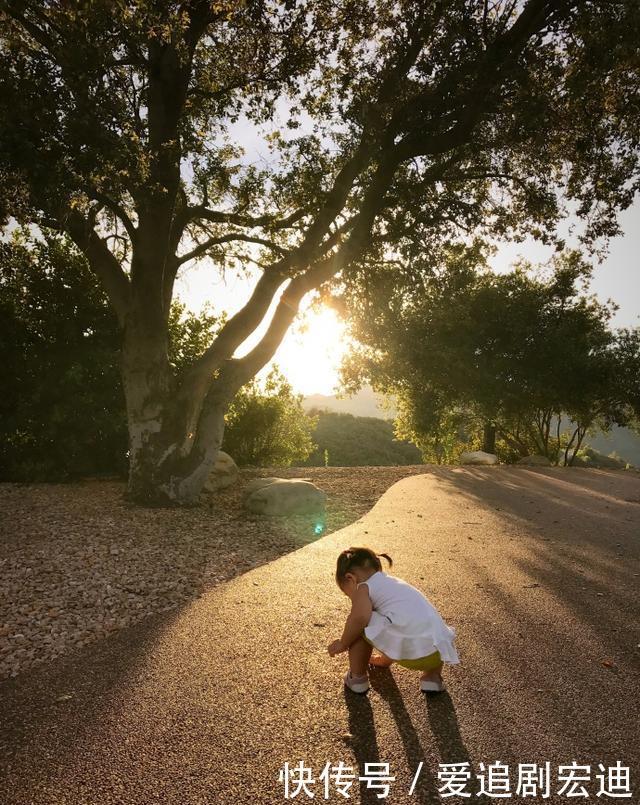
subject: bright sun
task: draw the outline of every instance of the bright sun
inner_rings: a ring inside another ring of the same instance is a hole
[[[308,311],[303,322],[295,324],[276,353],[273,360],[291,383],[295,392],[307,395],[317,393],[330,395],[335,392],[338,381],[338,368],[348,347],[348,340],[345,334],[345,327],[334,311],[328,308],[322,308],[319,312]],[[266,374],[264,369],[259,376]]]
[[[329,308],[321,308],[318,312],[308,311],[303,326],[294,326],[276,352],[274,359],[297,393],[306,394],[333,394],[338,384],[338,370],[343,357],[348,347],[344,324],[339,320],[335,312]]]
[[[277,351],[272,362],[257,375],[261,379],[268,373],[272,363],[276,363],[292,385],[295,392],[307,395],[317,393],[330,395],[335,392],[338,381],[338,368],[349,345],[345,332],[346,328],[332,309],[324,307],[316,311],[307,308],[297,319]],[[182,272],[178,279],[179,298],[192,310],[199,311],[206,300],[215,301],[215,311],[225,310],[232,314],[244,305],[251,294],[255,277],[228,276],[224,277],[213,275],[207,260]],[[240,346],[235,355],[241,357],[257,344],[268,326],[278,302],[275,298],[260,327]]]

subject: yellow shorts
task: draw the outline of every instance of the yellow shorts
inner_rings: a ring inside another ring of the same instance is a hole
[[[436,651],[431,654],[424,657],[413,659],[407,659],[393,660],[400,666],[413,670],[429,671],[437,669],[442,664],[442,660],[439,651]],[[375,648],[374,644],[363,634],[364,640]]]

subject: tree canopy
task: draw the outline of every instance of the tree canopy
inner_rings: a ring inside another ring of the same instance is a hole
[[[586,223],[584,242],[589,249],[617,232],[616,214],[629,205],[638,187],[640,7],[635,0],[584,2],[576,0],[451,0],[447,2],[318,0],[300,2],[101,0],[88,4],[2,0],[1,90],[2,214],[71,236],[108,295],[123,334],[122,372],[128,412],[131,496],[138,500],[189,503],[195,499],[222,442],[225,413],[236,392],[270,360],[307,293],[323,289],[336,278],[356,283],[365,294],[378,282],[380,260],[393,257],[396,276],[418,275],[425,250],[435,257],[447,244],[469,235],[520,238],[528,234],[557,243],[556,227],[570,200]],[[214,341],[178,373],[169,361],[168,322],[176,277],[185,264],[207,255],[220,271],[231,266],[256,269],[256,285],[248,302],[225,322]],[[264,136],[265,158],[256,162],[242,157],[233,122]],[[248,354],[237,359],[235,350],[261,323],[275,302],[265,333]]]
[[[344,380],[351,389],[368,380],[375,390],[396,396],[400,413],[398,428],[400,435],[414,439],[426,455],[437,460],[451,460],[464,443],[487,424],[497,431],[506,458],[539,453],[557,461],[559,448],[565,448],[563,462],[573,458],[589,429],[597,426],[606,431],[614,424],[625,426],[640,418],[640,329],[611,329],[612,308],[585,294],[592,269],[576,252],[558,253],[544,269],[535,269],[523,260],[511,273],[495,274],[487,269],[484,251],[477,244],[470,248],[451,247],[447,261],[420,287],[387,286],[388,294],[374,298],[344,297],[351,313],[352,333],[360,343],[343,365]]]

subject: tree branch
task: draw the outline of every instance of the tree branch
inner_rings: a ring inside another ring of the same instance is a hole
[[[5,12],[12,18],[40,45],[51,55],[55,55],[56,45],[55,40],[43,30],[28,19],[23,12],[21,3],[10,2],[5,4]]]
[[[125,318],[129,308],[131,295],[131,285],[129,279],[103,239],[99,237],[93,228],[89,226],[88,222],[79,212],[71,210],[66,220],[64,228],[78,247],[86,257],[92,270],[100,279],[116,313],[120,326],[124,325]]]
[[[338,251],[312,266],[304,273],[291,280],[281,297],[271,322],[264,336],[255,348],[241,359],[232,362],[233,368],[226,371],[233,371],[233,383],[237,390],[259,371],[273,356],[298,312],[299,303],[306,294],[328,280],[365,251],[376,216],[385,203],[386,193],[397,166],[397,160],[391,152],[379,166],[370,184],[348,239]]]
[[[258,281],[248,302],[232,317],[225,324],[211,345],[186,373],[178,393],[177,409],[188,410],[192,400],[203,397],[207,386],[211,381],[211,376],[225,361],[229,361],[236,349],[261,323],[270,306],[275,294],[285,279],[285,276],[272,269],[264,272]]]
[[[231,233],[223,236],[210,238],[206,241],[197,245],[194,249],[178,257],[176,262],[179,266],[206,253],[213,246],[235,241],[241,241],[261,245],[274,251],[282,256],[287,254],[286,250],[271,241],[257,237],[248,236],[241,233]]]
[[[248,382],[273,356],[297,314],[300,302],[306,294],[332,277],[340,268],[342,255],[338,254],[331,256],[321,263],[291,281],[282,294],[266,333],[256,347],[242,358],[230,361],[222,371],[219,381],[222,386],[229,384],[235,392]]]
[[[404,160],[417,156],[439,154],[465,143],[481,116],[487,111],[489,94],[498,85],[502,70],[518,57],[532,35],[543,29],[547,23],[571,7],[571,0],[529,0],[512,26],[493,41],[490,49],[483,52],[482,57],[473,65],[477,79],[456,101],[456,105],[463,107],[456,124],[446,131],[432,134],[427,127],[418,127],[404,136],[397,146]],[[441,86],[428,89],[404,108],[392,125],[397,132],[415,114],[426,114],[427,110],[437,111],[437,104],[446,97],[446,91],[453,91],[458,86],[463,85],[463,79],[468,75],[470,67],[466,66],[456,75],[445,80]],[[467,104],[462,103],[466,94]]]
[[[105,194],[93,188],[88,188],[84,191],[91,197],[100,202],[106,207],[112,211],[120,220],[128,234],[132,244],[134,244],[137,232],[136,228],[131,219],[123,207]]]
[[[308,209],[300,208],[285,218],[279,219],[271,215],[266,215],[254,217],[238,213],[213,210],[208,209],[204,204],[187,208],[184,220],[184,225],[196,220],[205,220],[215,223],[229,223],[239,226],[268,228],[274,230],[280,230],[290,228],[308,213]]]

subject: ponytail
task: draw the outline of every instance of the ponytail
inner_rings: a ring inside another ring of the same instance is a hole
[[[378,554],[366,547],[353,547],[341,552],[338,558],[335,577],[338,585],[340,586],[344,580],[347,574],[355,568],[370,569],[377,571],[382,571],[381,556],[388,562],[390,568],[393,564],[392,559],[385,553]]]

